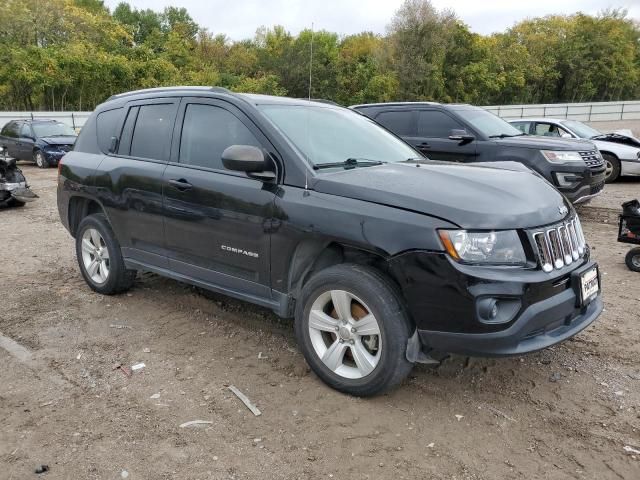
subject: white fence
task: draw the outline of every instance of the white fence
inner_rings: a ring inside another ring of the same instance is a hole
[[[27,112],[23,111],[19,112],[4,112],[0,112],[0,129],[7,123],[12,120],[27,119],[52,119],[60,121],[67,124],[73,128],[78,129],[82,127],[92,112],[72,112],[68,111],[46,112]]]
[[[640,120],[640,101],[625,101],[621,102],[605,102],[583,103],[520,105],[487,106],[483,107],[505,119],[512,119],[526,117],[555,117],[571,119],[588,122],[605,122],[627,120]],[[9,121],[16,119],[45,118],[59,120],[77,129],[83,126],[91,112],[82,111],[74,112],[21,112],[0,112],[0,129]]]
[[[563,118],[587,122],[605,122],[627,120],[640,120],[640,101],[624,101],[620,102],[605,102],[583,103],[525,105],[486,106],[484,108],[506,119],[511,119],[527,117],[550,117]]]

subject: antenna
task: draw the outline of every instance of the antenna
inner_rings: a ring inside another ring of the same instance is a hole
[[[312,21],[311,32],[311,39],[310,52],[309,73],[309,90],[308,95],[309,101],[311,101],[312,83],[312,74],[313,54],[314,32],[314,24]]]
[[[314,30],[314,24],[312,21],[311,30],[310,55],[309,70],[308,102],[311,102],[312,84],[312,76],[313,54]],[[307,141],[308,145],[307,148],[310,148],[310,136],[309,129],[310,131],[308,112],[307,115]],[[305,171],[305,191],[308,195],[308,173],[306,168]],[[307,163],[310,165],[309,156],[307,152]]]

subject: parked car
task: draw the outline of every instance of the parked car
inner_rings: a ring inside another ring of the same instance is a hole
[[[373,119],[405,140],[431,159],[457,162],[514,161],[522,163],[547,179],[574,204],[585,202],[602,192],[605,181],[605,164],[593,143],[585,140],[581,141],[528,137],[499,117],[481,108],[468,105],[454,105],[425,102],[406,102],[360,105],[350,107]]]
[[[36,119],[38,120],[15,120],[7,123],[0,132],[0,145],[6,147],[9,156],[18,160],[33,160],[41,169],[57,165],[60,158],[73,148],[77,133],[69,126],[61,122],[54,120]]]
[[[400,382],[417,362],[434,362],[434,351],[481,355],[520,355],[564,341],[592,323],[603,309],[597,264],[593,262],[573,206],[547,182],[519,164],[466,165],[431,161],[371,120],[348,109],[324,103],[260,95],[238,94],[216,87],[183,87],[145,90],[113,96],[93,112],[59,169],[57,202],[61,221],[75,239],[79,268],[89,287],[102,294],[116,294],[132,287],[137,270],[149,271],[267,307],[283,317],[294,317],[298,344],[313,371],[333,388],[356,395],[374,395]]]
[[[575,120],[548,118],[523,118],[510,121],[511,124],[526,134],[550,137],[558,137],[580,139],[587,139],[594,143],[604,157],[606,164],[606,179],[607,183],[615,182],[620,176],[635,175],[640,175],[640,141],[632,137],[618,133],[604,134],[590,126]]]

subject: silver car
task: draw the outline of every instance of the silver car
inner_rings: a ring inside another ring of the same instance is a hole
[[[621,176],[640,176],[640,140],[631,136],[616,133],[604,134],[590,126],[576,120],[549,118],[520,118],[508,122],[526,134],[540,136],[589,139],[597,146],[606,162],[606,179],[607,183],[613,182]]]

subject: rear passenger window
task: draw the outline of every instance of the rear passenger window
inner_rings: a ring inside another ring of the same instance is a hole
[[[136,157],[160,160],[167,160],[169,156],[172,128],[176,108],[175,104],[152,104],[140,106],[131,143],[130,155]]]
[[[121,122],[123,112],[124,108],[118,108],[99,113],[96,120],[97,138],[99,148],[104,153],[114,153],[109,151],[112,137],[117,137],[119,134],[118,128]]]
[[[22,125],[20,133],[20,137],[27,138],[29,138],[33,136],[31,129],[31,127],[27,124],[26,123]]]
[[[375,121],[379,123],[389,130],[400,136],[414,136],[413,120],[412,122],[413,115],[413,111],[390,111],[388,112],[383,112],[375,117]]]
[[[466,129],[461,124],[448,115],[443,112],[435,110],[424,110],[418,112],[418,137],[443,138],[448,138],[452,129]]]
[[[17,137],[18,135],[18,124],[15,122],[9,122],[2,130],[1,134],[4,136],[11,137]]]
[[[180,147],[180,163],[218,169],[224,169],[221,158],[223,151],[231,145],[248,145],[261,147],[260,143],[246,126],[234,115],[223,108],[210,105],[196,104],[189,104],[185,112]]]

